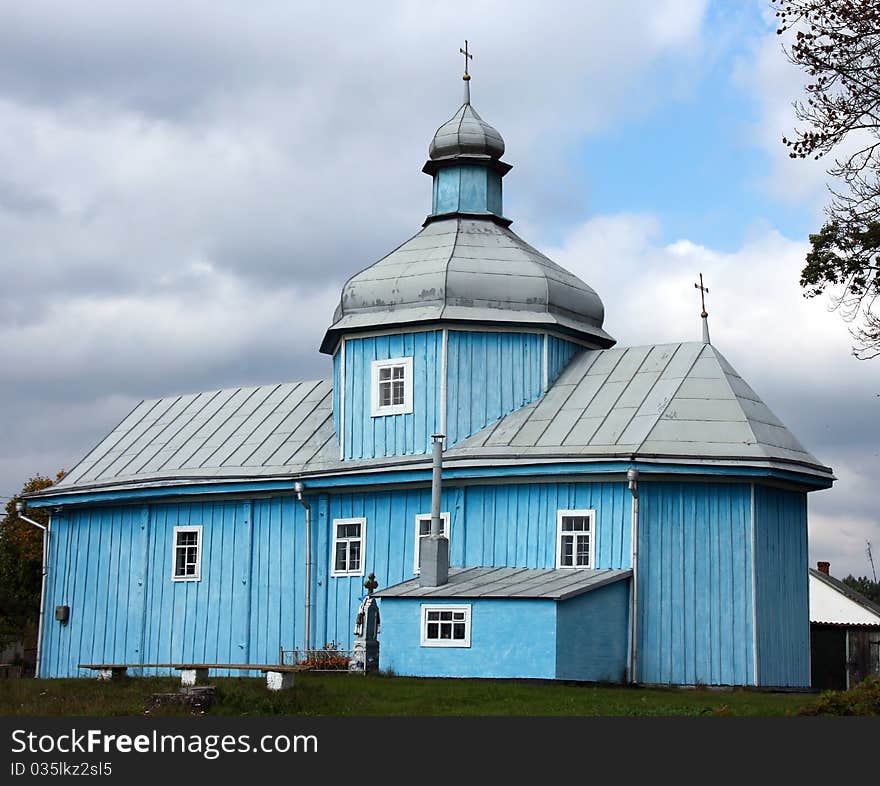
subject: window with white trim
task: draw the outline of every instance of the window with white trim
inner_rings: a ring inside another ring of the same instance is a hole
[[[372,382],[371,413],[373,417],[413,413],[413,357],[403,357],[373,361],[371,365]]]
[[[594,532],[595,510],[559,510],[557,518],[557,568],[589,568],[593,567]]]
[[[195,526],[175,526],[173,532],[172,577],[174,581],[200,581],[200,570],[202,546],[202,525]]]
[[[365,537],[366,518],[347,518],[345,519],[334,519],[333,526],[332,563],[331,576],[359,576],[364,575],[363,557]]]
[[[471,605],[430,605],[426,604],[421,606],[421,647],[457,647],[466,648],[471,646]]]
[[[420,550],[422,539],[430,535],[431,529],[431,514],[418,514],[415,519],[414,560],[414,571],[416,574],[420,573]],[[441,515],[441,530],[440,534],[450,539],[450,514],[444,511]]]

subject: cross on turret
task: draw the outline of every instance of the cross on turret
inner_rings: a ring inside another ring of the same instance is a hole
[[[473,59],[473,55],[469,53],[468,48],[468,42],[466,39],[464,48],[460,48],[460,53],[464,55],[464,74],[463,79],[467,82],[470,78],[468,70],[468,60]]]
[[[708,315],[705,305],[705,294],[709,292],[709,289],[703,285],[703,278],[702,273],[699,274],[700,280],[699,284],[695,283],[693,286],[701,291],[701,300],[702,310],[701,317],[705,319]]]
[[[709,288],[704,285],[702,273],[698,274],[700,279],[699,284],[695,283],[694,287],[700,290],[701,298],[701,305],[702,309],[701,313],[702,323],[702,337],[703,343],[708,344],[710,343],[708,324],[708,315],[705,304],[705,294],[709,292]]]

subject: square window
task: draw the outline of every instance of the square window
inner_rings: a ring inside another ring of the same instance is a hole
[[[429,605],[421,605],[421,646],[428,647],[471,647],[471,605]]]
[[[413,373],[413,359],[409,357],[384,360],[377,360],[372,362],[372,382],[371,413],[373,417],[400,414],[408,414],[413,412]]]
[[[594,564],[593,552],[595,511],[591,510],[559,510],[557,517],[557,568],[592,568]]]
[[[200,571],[202,535],[202,526],[182,526],[174,527],[173,534],[172,577],[173,581],[200,581]]]
[[[366,518],[356,519],[334,519],[333,524],[332,570],[330,576],[360,576],[364,575],[363,561],[362,556],[366,525]]]
[[[431,514],[418,514],[415,519],[414,558],[414,574],[420,574],[420,555],[422,539],[430,535],[431,527]],[[450,539],[450,514],[444,511],[441,515],[441,534]]]

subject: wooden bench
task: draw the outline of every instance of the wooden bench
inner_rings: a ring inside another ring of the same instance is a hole
[[[265,675],[268,690],[276,691],[293,687],[295,672],[303,670],[301,666],[291,666],[276,664],[215,664],[173,663],[132,663],[128,664],[78,664],[80,668],[98,671],[97,678],[105,681],[127,676],[128,668],[170,668],[181,672],[181,686],[191,686],[207,682],[210,670],[226,669],[244,671],[259,671]]]

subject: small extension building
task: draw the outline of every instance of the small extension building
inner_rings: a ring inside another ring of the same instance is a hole
[[[810,569],[809,589],[811,632],[811,686],[816,689],[847,690],[869,676],[880,676],[880,607],[841,581],[830,575],[830,563],[819,561],[817,569]]]
[[[435,134],[423,171],[433,180],[432,210],[415,236],[347,281],[320,350],[333,358],[331,378],[176,395],[143,401],[56,485],[29,498],[28,505],[53,510],[39,671],[46,677],[86,676],[80,663],[275,663],[281,648],[349,647],[366,574],[375,573],[382,619],[380,667],[409,675],[631,681],[646,683],[807,687],[810,681],[806,494],[832,485],[832,472],[806,450],[709,340],[704,316],[704,340],[620,348],[606,330],[603,304],[597,292],[514,234],[503,211],[504,141],[470,104],[467,79],[464,104]],[[432,439],[443,434],[440,529],[431,534]],[[449,576],[422,580],[423,549],[448,548]]]

